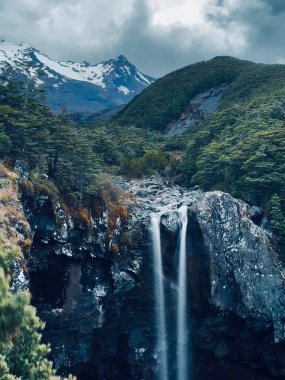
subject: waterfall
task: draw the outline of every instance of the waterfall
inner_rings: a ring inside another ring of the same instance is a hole
[[[189,341],[188,306],[187,283],[187,265],[186,244],[187,226],[188,222],[187,215],[187,206],[183,205],[178,210],[178,214],[180,222],[180,231],[178,245],[178,252],[179,256],[178,269],[177,304],[177,330],[176,344],[177,380],[189,380],[189,370],[190,358]],[[151,230],[154,265],[155,302],[157,343],[159,354],[159,380],[168,380],[169,375],[168,360],[168,344],[166,322],[165,291],[164,287],[160,230],[160,224],[161,214],[151,214]]]
[[[178,247],[179,249],[178,281],[178,294],[177,317],[177,380],[188,380],[189,354],[188,327],[188,319],[187,306],[188,302],[187,289],[187,268],[186,245],[186,241],[187,225],[188,221],[187,216],[187,206],[182,205],[178,211],[181,227]]]
[[[159,352],[159,361],[160,365],[159,372],[159,380],[168,380],[168,348],[166,324],[165,301],[164,291],[163,272],[161,252],[160,229],[160,214],[151,214],[151,226],[152,244],[154,259],[154,276],[155,296],[156,314],[157,336],[157,344]]]

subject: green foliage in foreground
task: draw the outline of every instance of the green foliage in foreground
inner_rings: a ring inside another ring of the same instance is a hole
[[[145,153],[142,157],[130,159],[126,158],[123,158],[121,164],[121,171],[123,175],[130,178],[134,177],[139,178],[145,175],[151,175],[163,172],[170,164],[170,154],[153,150],[150,150],[145,152]]]
[[[30,298],[28,293],[18,293],[14,294],[9,291],[10,274],[13,263],[20,253],[19,248],[5,248],[1,247],[0,250],[0,380],[14,380],[18,379],[29,380],[46,380],[51,379],[53,372],[51,363],[45,357],[49,352],[49,348],[45,345],[41,343],[41,335],[39,331],[43,329],[44,325],[36,315],[35,310],[30,304]]]

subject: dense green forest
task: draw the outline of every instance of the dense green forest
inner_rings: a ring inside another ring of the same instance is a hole
[[[252,62],[240,61],[230,57],[217,57],[210,61],[200,62],[186,67],[169,74],[155,81],[153,85],[144,90],[141,94],[134,98],[125,108],[120,111],[116,117],[117,122],[122,125],[134,125],[141,128],[164,131],[168,123],[179,116],[184,109],[195,96],[200,93],[222,83],[231,83],[245,67],[251,66]]]
[[[285,186],[285,132],[284,128],[285,116],[284,110],[285,102],[284,94],[280,93],[273,96],[261,95],[243,104],[238,104],[216,113],[211,119],[184,137],[187,142],[183,154],[183,158],[177,168],[177,173],[180,173],[182,182],[187,185],[199,184],[205,190],[211,190],[216,189],[226,191],[235,196],[243,199],[252,204],[256,204],[263,207],[270,218],[274,229],[280,239],[284,240],[285,228],[284,208]]]

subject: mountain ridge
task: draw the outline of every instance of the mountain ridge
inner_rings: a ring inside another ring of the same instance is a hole
[[[9,42],[2,40],[0,43],[0,73],[13,76],[25,81],[32,81],[37,87],[44,86],[46,89],[46,102],[54,112],[58,113],[65,105],[70,113],[79,112],[87,114],[93,114],[99,111],[116,108],[119,105],[128,103],[131,99],[154,81],[154,78],[144,74],[135,67],[124,55],[120,55],[116,58],[94,64],[83,61],[79,63],[71,61],[56,61],[45,54],[25,43]]]

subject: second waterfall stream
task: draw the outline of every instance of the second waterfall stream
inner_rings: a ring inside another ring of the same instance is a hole
[[[178,210],[181,227],[178,246],[179,248],[178,252],[179,256],[178,261],[178,293],[177,297],[178,301],[177,310],[177,380],[188,380],[189,352],[188,329],[188,319],[189,321],[188,308],[187,283],[187,261],[186,240],[188,219],[187,216],[187,206],[180,206],[182,207]]]
[[[163,269],[163,260],[162,256],[160,227],[161,219],[161,213],[155,213],[151,214],[151,231],[153,258],[154,278],[155,312],[158,361],[159,367],[158,380],[167,380],[176,378],[178,380],[189,380],[189,371],[190,353],[188,336],[189,324],[187,286],[187,251],[186,246],[188,217],[187,216],[187,206],[183,205],[176,211],[179,218],[180,230],[177,245],[178,261],[177,288],[176,300],[177,304],[176,327],[176,376],[169,373],[168,357],[169,351],[168,342],[169,344],[167,325],[165,290],[165,285]]]

